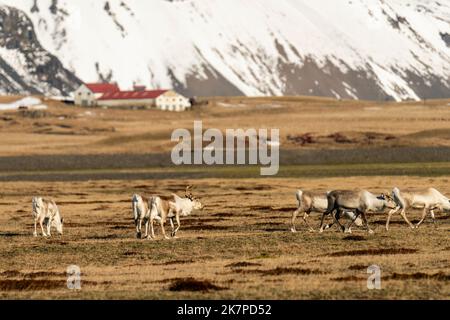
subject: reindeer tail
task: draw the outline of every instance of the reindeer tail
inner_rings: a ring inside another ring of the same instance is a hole
[[[299,206],[301,205],[303,192],[302,190],[298,189],[296,192],[296,198],[298,202]]]
[[[135,222],[138,218],[138,203],[140,199],[140,196],[136,194],[134,194],[132,198],[132,206],[134,218]]]
[[[149,203],[150,217],[154,217],[152,218],[158,221],[161,221],[161,216],[159,215],[159,211],[158,209],[160,206],[159,200],[160,201],[159,197],[156,197],[154,196],[149,199]]]

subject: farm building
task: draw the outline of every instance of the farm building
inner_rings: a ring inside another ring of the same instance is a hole
[[[97,105],[96,101],[103,96],[103,94],[110,92],[116,92],[121,90],[116,84],[100,83],[94,83],[92,84],[82,84],[74,93],[74,102],[76,105],[87,106],[93,106]]]
[[[134,90],[122,91],[116,84],[83,84],[75,91],[74,96],[75,104],[83,106],[95,106],[118,107],[143,107],[148,108],[155,107],[162,110],[173,111],[184,111],[191,107],[189,99],[172,90],[148,90],[143,86],[134,86]]]
[[[190,100],[185,97],[172,90],[167,90],[156,97],[155,105],[158,109],[172,111],[183,111],[191,107]]]

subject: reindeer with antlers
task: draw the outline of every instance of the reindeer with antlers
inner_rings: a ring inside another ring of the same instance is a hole
[[[172,194],[173,198],[165,198],[158,196],[151,197],[149,201],[149,222],[151,230],[151,235],[146,238],[154,239],[155,237],[153,223],[154,219],[160,222],[162,233],[165,239],[169,239],[165,231],[164,225],[167,219],[169,219],[172,230],[171,235],[174,239],[180,227],[180,216],[188,216],[195,210],[201,210],[203,207],[202,203],[191,194],[192,186],[187,186],[185,192],[185,197],[183,198],[175,194]],[[177,226],[175,229],[174,225],[174,219],[176,220]]]

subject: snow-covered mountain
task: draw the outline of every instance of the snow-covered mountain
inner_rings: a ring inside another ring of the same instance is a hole
[[[32,23],[22,11],[10,7],[0,6],[0,93],[22,93],[45,94],[56,95],[61,94],[66,95],[71,93],[74,88],[81,82],[71,71],[66,70],[58,59],[43,48],[37,38]]]
[[[0,0],[1,12],[13,12],[7,6],[21,10],[30,19],[40,45],[61,61],[60,78],[68,78],[64,70],[70,70],[74,79],[64,82],[67,88],[77,78],[87,82],[102,80],[117,81],[122,88],[131,87],[133,83],[140,83],[155,88],[175,88],[189,95],[290,95],[295,94],[318,95],[345,98],[386,99],[409,99],[450,97],[450,0],[203,0],[11,0]],[[29,76],[29,60],[21,58],[21,48],[6,47],[3,40],[0,50],[0,85],[6,69],[13,68],[29,87],[43,89],[48,86],[57,91],[66,92],[51,81],[39,80]],[[0,39],[8,36],[0,33]]]

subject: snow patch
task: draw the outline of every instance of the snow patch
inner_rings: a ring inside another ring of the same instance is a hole
[[[46,105],[41,104],[41,100],[33,97],[26,97],[10,103],[0,104],[0,109],[1,111],[10,110],[17,110],[22,107],[35,110],[42,110],[47,109]]]

